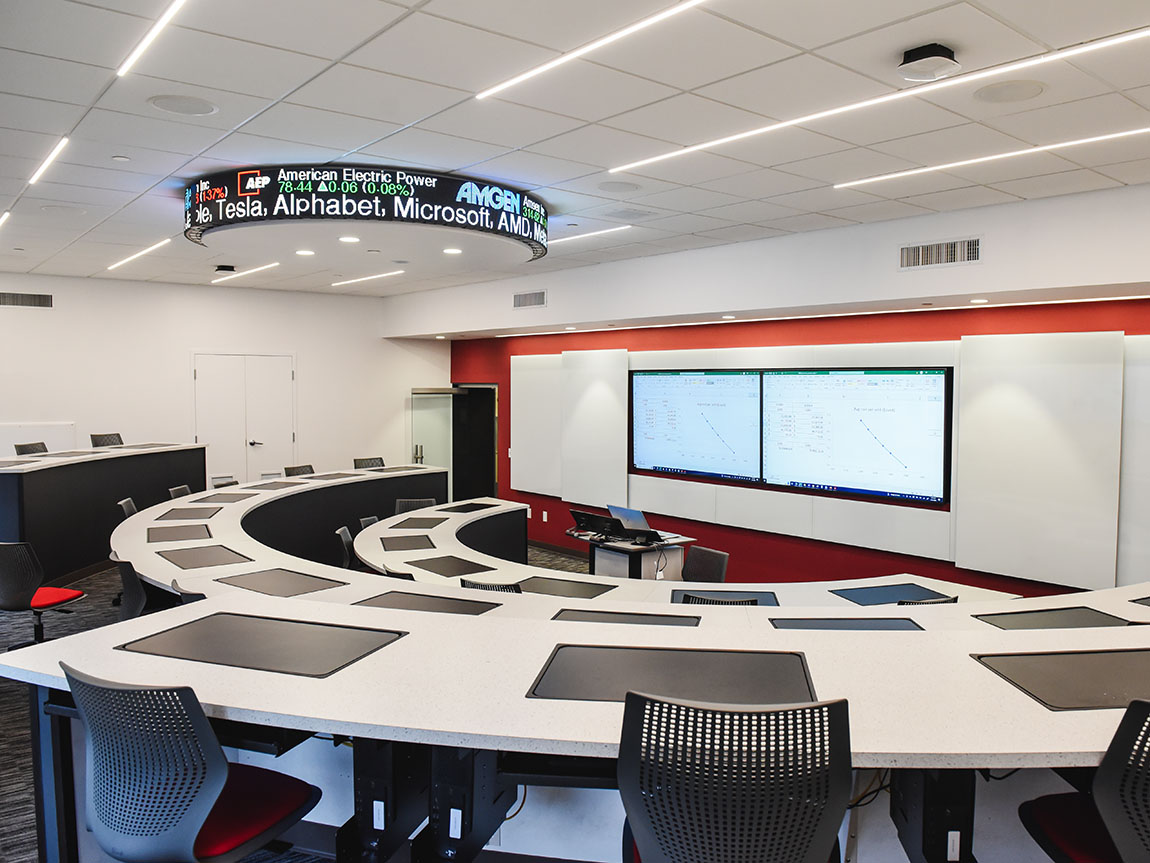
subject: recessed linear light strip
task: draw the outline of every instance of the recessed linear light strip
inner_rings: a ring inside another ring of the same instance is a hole
[[[132,52],[117,71],[117,76],[125,76],[159,34],[184,4],[187,0],[174,0],[156,22],[148,33]]]
[[[340,286],[362,282],[402,274],[406,271],[398,270],[385,273],[331,283],[332,287]]]
[[[1081,145],[1117,139],[1150,133],[1150,126],[1138,129],[1093,137],[1037,146],[980,157],[869,177],[833,185],[836,190],[888,180],[907,177],[972,165]]]
[[[265,270],[279,266],[279,262],[275,262],[270,264],[231,274],[212,280],[210,284],[218,284],[229,280]]]
[[[1026,59],[961,75],[807,115],[686,147],[609,169],[609,173],[628,171],[635,168],[774,131],[912,97],[921,96],[943,89],[1015,72],[1056,61],[1150,37],[1150,27],[1046,53]]]
[[[548,246],[564,242],[602,235],[612,233],[631,228],[630,224],[617,227],[576,235],[552,239],[548,240]]]
[[[113,270],[119,267],[168,244],[171,240],[169,237],[157,243],[107,267],[106,270]]]
[[[586,54],[631,35],[641,30],[681,13],[702,3],[705,0],[686,0],[661,12],[562,55],[555,59],[541,65],[477,94],[475,98],[480,100],[548,71]]]
[[[35,184],[64,148],[70,140],[64,136],[57,144],[31,177],[28,182],[31,184]]]
[[[0,216],[0,226],[2,226],[9,218],[11,214],[10,211],[4,211]]]

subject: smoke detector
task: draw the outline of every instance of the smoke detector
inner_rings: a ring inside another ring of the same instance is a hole
[[[932,43],[905,51],[902,62],[898,67],[899,74],[907,81],[919,83],[936,81],[955,74],[963,68],[955,59],[954,50],[937,43]]]

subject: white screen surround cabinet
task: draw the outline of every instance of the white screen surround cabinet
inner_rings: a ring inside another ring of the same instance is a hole
[[[628,354],[625,350],[563,352],[562,358],[562,427],[560,448],[562,464],[562,499],[572,503],[601,506],[625,500],[627,492]]]
[[[514,356],[510,358],[511,402],[511,489],[559,497],[562,493],[561,459],[557,455],[557,446],[562,430],[562,391],[556,384],[562,373],[563,359],[561,354]]]

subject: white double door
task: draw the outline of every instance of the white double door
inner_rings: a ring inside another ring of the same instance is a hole
[[[295,464],[295,386],[293,357],[277,355],[195,354],[194,359],[195,413],[196,442],[207,445],[206,458],[209,477],[228,475],[241,482],[260,480],[262,475],[280,472],[285,466]]]

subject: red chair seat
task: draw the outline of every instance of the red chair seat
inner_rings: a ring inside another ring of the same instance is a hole
[[[79,599],[85,595],[83,591],[68,588],[42,587],[37,589],[30,603],[30,607],[37,610],[50,608]]]
[[[250,765],[230,764],[226,784],[199,832],[194,845],[194,854],[201,859],[216,857],[227,853],[272,828],[307,804],[312,795],[312,786],[296,778]]]
[[[1021,804],[1019,812],[1023,824],[1034,839],[1053,860],[1068,863],[1123,863],[1092,800],[1086,794],[1072,793],[1045,796]]]

